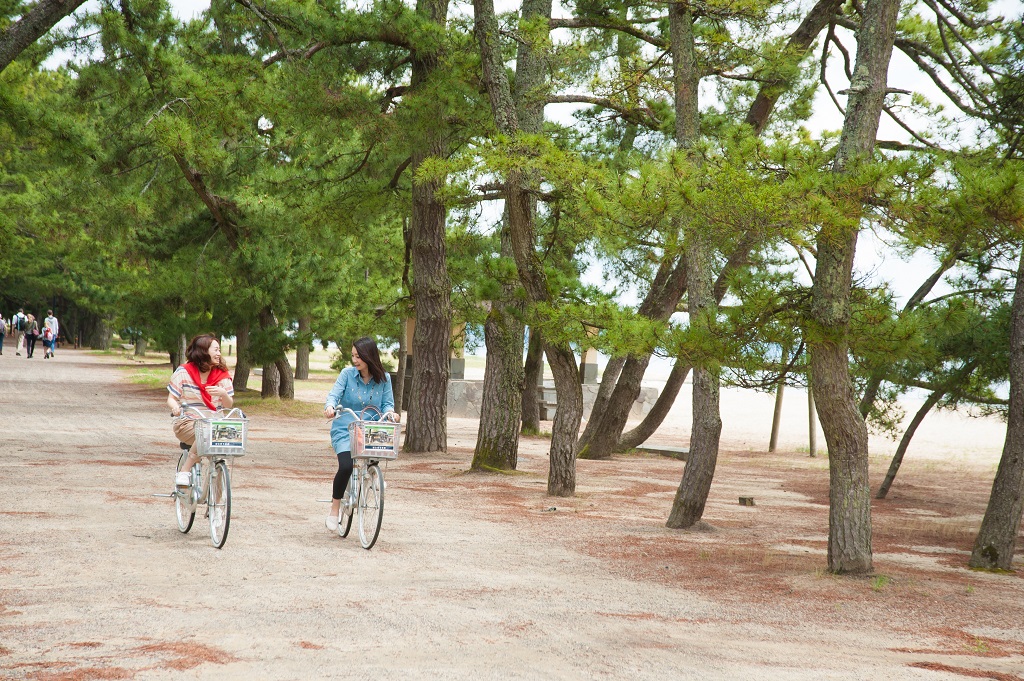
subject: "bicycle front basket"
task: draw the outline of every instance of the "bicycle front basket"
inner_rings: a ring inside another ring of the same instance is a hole
[[[246,429],[247,423],[246,419],[213,417],[200,420],[197,424],[196,430],[197,442],[197,450],[200,456],[244,456],[246,445]]]
[[[392,460],[397,458],[399,449],[402,424],[384,421],[375,421],[357,420],[349,424],[349,431],[352,456],[384,460]]]

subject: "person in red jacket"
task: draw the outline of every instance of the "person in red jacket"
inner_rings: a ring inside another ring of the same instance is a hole
[[[186,351],[186,362],[179,366],[173,374],[167,387],[168,393],[167,403],[175,417],[172,425],[175,436],[182,442],[191,445],[188,458],[180,471],[176,473],[175,484],[180,487],[188,487],[192,483],[190,472],[199,459],[195,445],[195,428],[197,419],[214,415],[217,410],[232,408],[234,394],[231,376],[221,354],[219,341],[214,334],[202,334],[192,339]],[[183,407],[192,407],[198,410],[201,416],[191,409],[183,411]]]

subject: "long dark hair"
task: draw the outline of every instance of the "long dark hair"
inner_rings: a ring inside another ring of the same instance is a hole
[[[356,350],[359,357],[362,361],[366,363],[373,381],[379,384],[384,383],[386,379],[386,373],[383,367],[376,342],[371,337],[362,337],[354,342],[353,346]]]
[[[191,363],[198,368],[201,373],[205,373],[211,370],[215,366],[225,371],[229,370],[222,355],[218,365],[214,365],[210,356],[209,349],[213,341],[219,341],[218,337],[210,332],[206,334],[201,334],[193,338],[187,347],[186,354],[187,361]]]

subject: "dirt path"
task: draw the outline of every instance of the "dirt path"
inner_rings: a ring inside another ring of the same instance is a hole
[[[159,392],[129,385],[114,358],[63,350],[55,361],[0,356],[0,420],[6,441],[0,463],[0,679],[296,679],[356,677],[387,679],[1024,679],[1024,578],[970,572],[962,568],[992,480],[989,470],[907,467],[890,500],[875,506],[875,579],[835,578],[824,573],[828,463],[797,454],[723,453],[706,516],[715,533],[679,533],[663,526],[683,464],[660,458],[621,457],[605,462],[579,462],[577,497],[568,500],[545,497],[545,440],[524,440],[517,476],[467,474],[476,422],[452,420],[449,456],[405,456],[390,466],[382,537],[372,552],[330,534],[321,525],[332,468],[322,421],[263,416],[253,418],[249,454],[233,468],[234,510],[226,548],[213,550],[201,519],[187,536],[176,531],[171,501],[150,495],[169,490],[176,448]],[[738,494],[754,494],[757,507],[737,506]]]

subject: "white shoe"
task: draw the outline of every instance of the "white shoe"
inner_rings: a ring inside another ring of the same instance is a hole
[[[181,471],[176,473],[175,479],[175,483],[176,487],[187,487],[191,486],[191,476],[189,471]]]
[[[329,531],[336,532],[338,531],[339,522],[338,517],[332,515],[328,515],[325,520],[325,525]]]

